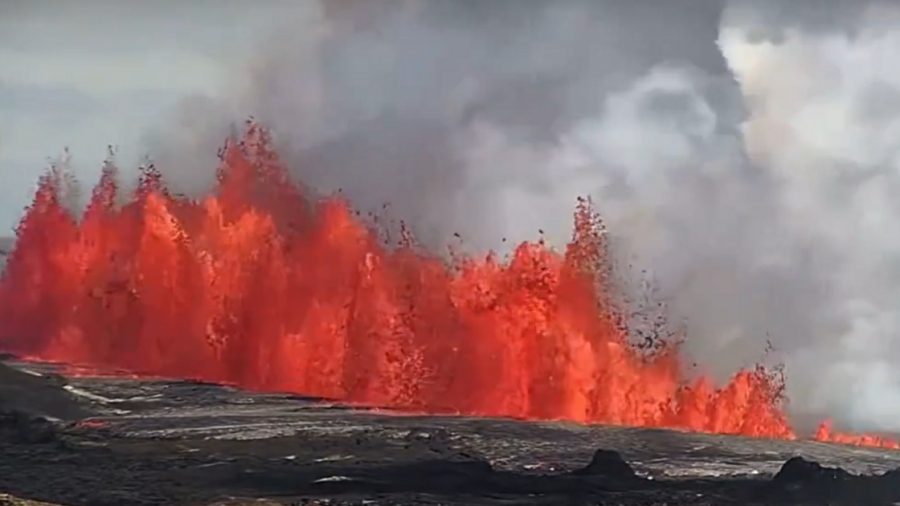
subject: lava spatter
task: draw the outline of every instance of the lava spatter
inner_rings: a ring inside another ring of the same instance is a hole
[[[241,140],[228,143],[221,156],[217,186],[203,199],[194,201],[168,193],[157,171],[145,170],[138,188],[129,196],[120,195],[113,167],[106,167],[83,217],[73,216],[62,203],[63,177],[55,170],[45,175],[18,229],[18,239],[0,283],[0,348],[25,356],[159,376],[183,377],[234,384],[250,389],[286,391],[422,412],[633,425],[774,438],[795,438],[782,409],[782,378],[761,367],[737,372],[727,384],[716,388],[709,378],[685,379],[676,343],[650,354],[629,343],[607,279],[609,264],[602,225],[587,200],[577,203],[572,241],[560,253],[539,242],[520,244],[508,259],[454,255],[449,259],[424,251],[408,240],[385,245],[377,230],[357,217],[349,203],[338,197],[320,197],[291,181],[260,126],[250,124]],[[821,439],[895,447],[892,441],[836,434],[823,426]]]

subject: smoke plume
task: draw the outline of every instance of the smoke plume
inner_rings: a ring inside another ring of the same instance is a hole
[[[539,2],[512,0],[331,0],[300,3],[261,39],[253,60],[236,65],[234,90],[224,100],[196,99],[184,105],[180,127],[148,136],[156,162],[174,185],[189,192],[204,188],[212,178],[213,155],[230,123],[251,113],[274,128],[277,142],[301,180],[325,193],[341,189],[364,211],[390,204],[390,214],[406,221],[425,244],[444,245],[459,232],[468,248],[481,252],[539,236],[561,246],[571,233],[571,215],[576,197],[591,195],[609,226],[619,264],[627,266],[636,295],[652,286],[652,301],[665,304],[671,326],[685,331],[688,352],[705,370],[721,377],[762,359],[769,342],[785,365],[795,415],[828,415],[854,429],[897,429],[900,393],[891,365],[900,355],[895,334],[900,325],[900,240],[892,236],[900,215],[892,195],[897,185],[900,76],[889,57],[900,49],[900,9],[881,2],[664,0],[566,0]]]
[[[900,75],[888,62],[900,45],[900,10],[896,4],[876,2],[794,2],[790,10],[764,4],[734,4],[723,20],[722,42],[752,112],[744,128],[746,150],[777,182],[778,221],[790,235],[793,251],[807,250],[803,263],[787,263],[791,270],[802,264],[819,283],[818,297],[802,292],[798,310],[816,325],[802,329],[804,334],[779,336],[778,341],[791,347],[788,362],[795,402],[841,415],[850,425],[897,430],[896,416],[900,410],[898,379],[892,366],[900,354],[898,339],[898,241],[891,236],[900,218],[892,193],[897,186],[898,114],[900,110]]]

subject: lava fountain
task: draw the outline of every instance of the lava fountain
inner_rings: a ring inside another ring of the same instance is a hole
[[[737,372],[727,384],[716,387],[708,377],[685,378],[676,342],[649,352],[630,343],[612,292],[604,231],[588,200],[575,207],[573,238],[562,252],[538,242],[520,244],[508,258],[439,255],[422,250],[405,234],[392,244],[339,197],[320,197],[290,181],[264,130],[251,123],[242,138],[228,143],[222,152],[216,188],[201,201],[170,195],[157,171],[146,168],[134,193],[121,196],[114,167],[107,165],[82,217],[74,216],[63,203],[67,175],[53,169],[42,177],[32,203],[17,229],[18,239],[0,283],[0,349],[32,358],[128,370],[136,373],[229,383],[256,390],[286,391],[421,412],[617,424],[788,439],[796,438],[783,411],[783,382],[781,376],[762,367]],[[834,433],[826,422],[815,436],[821,440],[892,447],[898,444],[883,438]]]

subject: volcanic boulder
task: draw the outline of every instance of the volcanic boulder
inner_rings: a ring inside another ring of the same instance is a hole
[[[594,453],[590,462],[584,468],[574,471],[573,474],[577,476],[596,476],[626,481],[634,480],[638,478],[632,467],[624,460],[618,452],[602,449],[598,449]]]
[[[882,477],[856,476],[840,468],[830,468],[798,456],[788,460],[771,480],[768,499],[774,502],[799,502],[812,501],[823,504],[831,503],[842,504],[849,500],[854,504],[871,504],[873,500],[877,504],[884,498],[877,481]]]
[[[849,480],[851,476],[847,471],[839,468],[831,468],[825,467],[816,462],[810,461],[798,456],[792,458],[787,461],[773,478],[773,483],[787,487],[794,487],[814,485],[817,486],[828,486],[828,484]]]

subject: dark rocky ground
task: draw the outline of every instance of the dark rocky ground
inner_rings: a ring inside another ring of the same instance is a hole
[[[0,505],[40,505],[9,496],[70,506],[298,504],[587,505],[889,505],[900,501],[900,465],[900,453],[807,442],[788,442],[680,433],[668,431],[461,418],[411,416],[347,407],[295,396],[254,394],[219,386],[183,381],[155,381],[120,378],[62,378],[51,366],[12,362],[0,368],[0,492]]]

